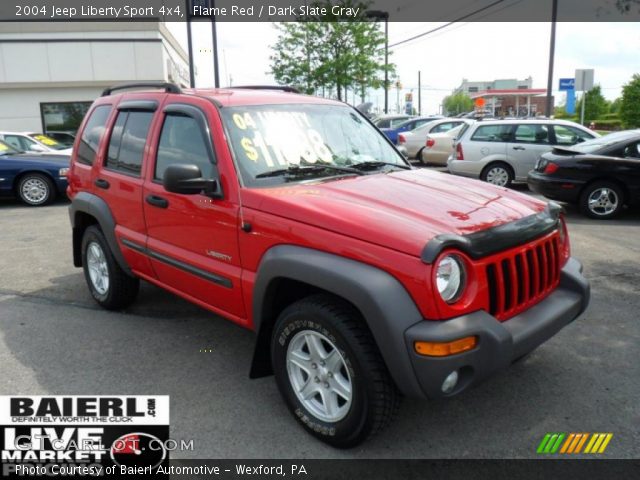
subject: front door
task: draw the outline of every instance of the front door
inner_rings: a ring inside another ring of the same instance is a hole
[[[168,287],[187,296],[192,300],[240,323],[246,323],[240,284],[241,268],[238,244],[238,203],[228,198],[215,199],[203,194],[188,195],[172,193],[165,190],[162,183],[166,168],[173,164],[192,164],[199,167],[204,178],[215,178],[217,170],[215,147],[209,127],[211,123],[205,112],[208,105],[201,98],[181,99],[179,103],[168,102],[163,106],[162,119],[154,135],[151,166],[147,174],[144,189],[144,211],[148,234],[147,251],[158,279]]]

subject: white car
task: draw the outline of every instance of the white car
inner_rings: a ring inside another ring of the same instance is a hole
[[[425,146],[421,151],[420,160],[422,164],[431,165],[446,166],[448,159],[453,152],[456,139],[464,134],[464,133],[473,122],[469,122],[458,126],[446,132],[428,134]]]
[[[465,123],[470,123],[474,121],[467,119],[459,119],[445,118],[432,121],[422,125],[408,132],[403,132],[398,135],[398,144],[400,149],[407,158],[411,160],[416,159],[421,161],[421,152],[425,147],[427,136],[431,134],[447,132]]]
[[[552,151],[555,146],[569,146],[600,136],[595,132],[577,123],[561,120],[538,119],[534,120],[498,120],[480,121],[471,126],[456,140],[454,153],[448,159],[447,166],[450,173],[479,179],[497,185],[505,187],[514,182],[526,182],[528,173],[532,170],[542,154]]]
[[[0,140],[8,144],[17,150],[32,153],[63,155],[71,155],[72,148],[62,144],[55,140],[45,135],[32,132],[12,132],[0,131]]]

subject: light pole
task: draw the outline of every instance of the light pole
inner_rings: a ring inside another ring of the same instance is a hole
[[[385,11],[377,10],[369,10],[365,12],[365,17],[369,18],[378,19],[378,20],[383,19],[385,23],[385,65],[384,72],[385,76],[384,83],[384,94],[385,98],[384,109],[385,114],[388,113],[388,47],[388,25],[389,13]]]
[[[552,21],[550,43],[549,65],[548,72],[546,107],[546,116],[551,119],[552,113],[552,95],[553,79],[554,61],[555,49],[556,27],[557,18],[558,0],[552,0]]]

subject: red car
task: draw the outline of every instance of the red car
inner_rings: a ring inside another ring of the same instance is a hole
[[[250,377],[273,375],[291,412],[308,432],[337,447],[355,446],[390,422],[403,395],[424,398],[450,397],[462,392],[524,356],[579,316],[589,304],[589,289],[579,262],[571,257],[566,227],[560,208],[503,188],[440,173],[412,169],[388,140],[361,113],[343,103],[276,89],[181,90],[173,84],[138,84],[108,88],[87,113],[74,146],[69,183],[74,265],[82,267],[94,300],[107,309],[123,309],[134,301],[142,278],[257,333]],[[120,93],[129,87],[160,89]]]

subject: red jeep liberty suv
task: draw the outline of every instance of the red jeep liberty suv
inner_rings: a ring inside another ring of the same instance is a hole
[[[173,84],[149,83],[117,86],[106,90],[87,113],[74,146],[68,186],[75,266],[82,267],[93,298],[106,309],[123,309],[134,301],[142,278],[257,333],[250,377],[273,375],[292,414],[309,432],[337,448],[357,445],[390,422],[403,396],[433,398],[454,396],[523,357],[581,314],[589,302],[589,287],[578,261],[570,257],[569,239],[560,207],[502,188],[434,171],[413,169],[386,138],[357,110],[341,102],[297,94],[293,89],[258,87],[183,91]]]

